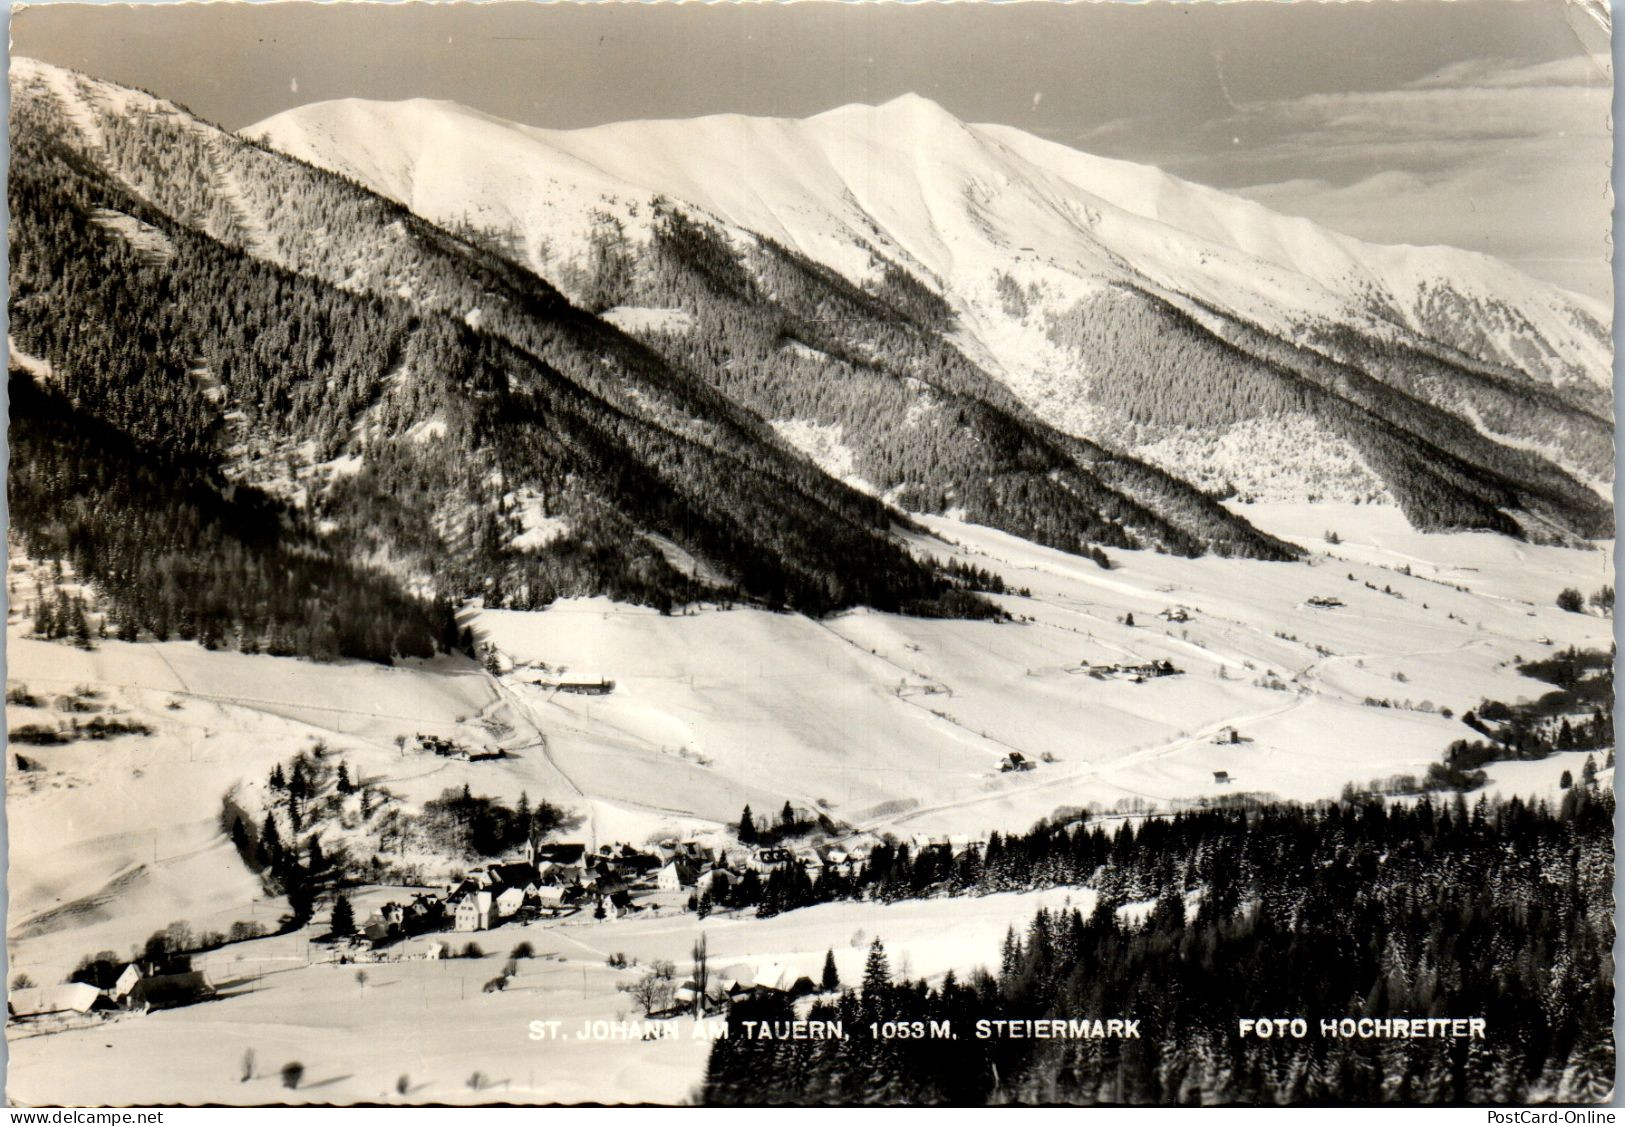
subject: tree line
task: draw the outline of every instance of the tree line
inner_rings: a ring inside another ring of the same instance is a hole
[[[1569,790],[1558,807],[1515,799],[1382,804],[1378,801],[1190,813],[1123,827],[1111,838],[1097,828],[1039,828],[981,867],[995,886],[1034,886],[1088,880],[1094,903],[1036,912],[1023,931],[1008,933],[997,966],[937,981],[894,980],[877,939],[861,988],[818,998],[802,1018],[843,1021],[845,1040],[761,1041],[739,1036],[741,1020],[790,1019],[792,1003],[775,997],[734,1007],[730,1038],[714,1043],[702,1095],[708,1103],[917,1104],[1045,1103],[1106,1104],[1598,1102],[1613,1088],[1613,794],[1582,786]],[[1313,1018],[1431,1016],[1482,1018],[1484,1038],[1243,1037],[1238,1021],[1264,1014]],[[1139,1038],[986,1040],[969,1035],[974,1020],[1115,1017],[1140,1020]],[[880,1039],[868,1034],[871,1023],[951,1020],[955,1039]],[[1149,900],[1140,922],[1120,908]]]

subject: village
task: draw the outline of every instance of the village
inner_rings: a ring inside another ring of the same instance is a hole
[[[814,882],[831,875],[851,880],[877,846],[947,850],[956,857],[985,846],[983,840],[918,837],[902,843],[857,832],[837,842],[778,842],[778,833],[803,831],[814,823],[787,804],[777,823],[766,819],[754,827],[747,807],[741,820],[744,836],[757,843],[716,844],[670,838],[641,848],[622,841],[593,848],[581,842],[528,840],[519,856],[476,867],[438,888],[345,887],[307,927],[306,964],[356,965],[484,957],[475,936],[502,929],[519,939],[531,926],[557,923],[602,925],[641,915],[706,917],[713,911],[741,912],[757,903],[766,879],[793,871]],[[123,961],[108,951],[83,959],[66,983],[42,986],[16,981],[9,995],[9,1019],[27,1035],[63,1031],[105,1020],[219,1000],[251,982],[209,966],[194,967],[182,924],[173,924],[168,935],[154,935],[140,955]],[[741,961],[677,981],[669,963],[656,962],[638,1000],[646,1016],[719,1013],[731,1003],[773,992],[797,998],[816,992],[817,967]],[[506,970],[486,984],[486,992],[502,991],[516,968],[511,959]],[[357,917],[351,898],[374,902],[363,919]],[[520,940],[514,956],[529,957],[533,944]],[[224,941],[257,939],[263,935],[244,933]]]
[[[421,935],[468,934],[585,914],[596,922],[612,922],[643,913],[693,913],[703,918],[715,911],[756,906],[768,879],[794,873],[814,884],[826,878],[849,881],[857,877],[877,847],[910,849],[915,855],[936,849],[956,858],[985,847],[986,840],[968,835],[936,836],[917,834],[904,841],[863,832],[819,840],[814,819],[787,803],[776,824],[766,819],[754,826],[748,806],[741,817],[740,843],[669,839],[641,847],[620,841],[592,848],[580,842],[527,841],[522,856],[473,868],[438,891],[417,891],[403,901],[387,900],[363,920],[339,919],[330,938],[340,959],[356,961],[393,957],[396,944]],[[452,956],[447,939],[425,945],[415,956],[433,958]]]

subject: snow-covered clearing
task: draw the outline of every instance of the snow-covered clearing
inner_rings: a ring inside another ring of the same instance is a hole
[[[166,263],[174,257],[176,250],[172,241],[162,231],[127,214],[112,209],[96,208],[90,215],[91,222],[122,237],[148,263]]]
[[[19,349],[14,339],[8,333],[7,340],[8,361],[10,365],[21,368],[42,383],[49,383],[54,377],[54,370],[49,360],[35,356]]]
[[[844,442],[844,428],[839,424],[824,424],[803,419],[772,419],[769,424],[783,441],[807,457],[826,473],[871,496],[878,492],[871,483],[857,473],[855,452]]]
[[[239,238],[243,249],[254,256],[282,264],[277,251],[277,244],[264,218],[255,208],[230,164],[224,146],[211,136],[209,146],[211,157],[213,186],[234,215],[237,223],[236,234]]]
[[[511,545],[515,550],[524,551],[540,550],[557,540],[569,536],[572,525],[566,517],[547,514],[545,498],[534,490],[527,488],[509,496],[515,506],[514,513],[520,528],[519,534],[512,539]]]
[[[693,328],[693,316],[686,311],[676,308],[658,308],[627,306],[617,306],[604,312],[600,317],[626,332],[635,335],[642,333],[685,333]]]

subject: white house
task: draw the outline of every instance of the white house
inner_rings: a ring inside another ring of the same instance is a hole
[[[495,903],[497,915],[504,918],[509,917],[517,913],[524,901],[525,893],[523,888],[509,886],[496,896]]]
[[[466,895],[456,904],[454,916],[454,930],[459,931],[472,931],[488,929],[490,925],[492,898],[488,891],[478,891]]]
[[[142,977],[142,973],[135,963],[128,964],[108,991],[108,995],[115,1001],[122,1000]]]
[[[676,891],[695,885],[696,873],[694,867],[685,859],[676,859],[661,867],[657,873],[656,884],[661,890]]]

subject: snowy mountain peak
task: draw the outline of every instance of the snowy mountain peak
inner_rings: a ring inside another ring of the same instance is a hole
[[[963,128],[965,124],[934,100],[914,92],[908,92],[878,104],[851,103],[814,115],[808,121],[835,120],[848,120],[858,117],[864,117],[887,123],[914,126],[951,127],[956,126]]]

